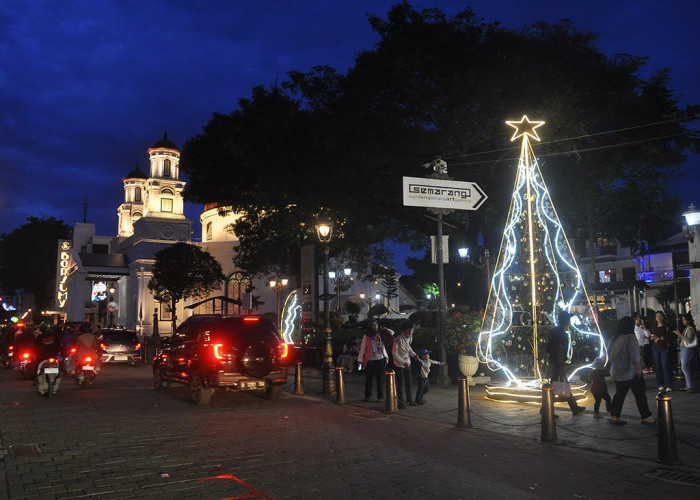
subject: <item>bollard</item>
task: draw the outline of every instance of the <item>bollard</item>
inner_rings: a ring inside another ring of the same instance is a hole
[[[395,381],[395,371],[388,371],[385,373],[386,377],[386,389],[385,394],[386,398],[385,413],[397,413],[397,399]]]
[[[301,360],[296,362],[295,379],[295,384],[294,395],[304,395],[303,386],[302,364]]]
[[[541,419],[541,442],[557,442],[557,438],[555,425],[554,400],[553,390],[551,384],[543,384],[542,388]]]
[[[458,419],[457,428],[472,428],[472,425],[470,415],[470,406],[468,382],[468,378],[460,378],[458,379],[459,385],[458,414]]]
[[[344,369],[343,367],[335,367],[336,375],[336,385],[337,389],[336,394],[336,404],[347,404],[346,398],[343,373]]]
[[[677,450],[675,433],[671,407],[671,396],[666,392],[659,392],[657,396],[657,424],[658,446],[658,461],[664,464],[680,464]]]

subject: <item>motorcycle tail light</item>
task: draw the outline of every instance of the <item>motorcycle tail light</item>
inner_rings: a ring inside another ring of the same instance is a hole
[[[100,343],[101,350],[102,348],[103,350],[108,348],[108,345],[104,344],[105,343]]]
[[[214,352],[214,357],[217,359],[224,359],[224,356],[222,352],[223,344],[213,344]]]
[[[88,356],[89,357],[84,358],[84,362],[87,363],[88,363],[92,361],[92,358]]]
[[[245,317],[244,316],[243,321],[249,321],[254,322],[259,321],[259,318],[257,317]]]
[[[141,347],[141,343],[137,343],[134,348],[135,349],[140,349]]]
[[[50,363],[54,363],[56,360],[53,358],[49,358],[48,361]]]
[[[289,352],[289,345],[285,342],[281,342],[280,345],[280,358],[285,358],[288,356]]]
[[[70,349],[70,354],[74,354],[77,350],[78,349],[74,347]]]
[[[8,347],[9,352],[10,351],[14,349],[14,345],[13,347],[12,345]]]
[[[22,358],[25,359],[29,359],[30,355],[28,352],[24,352],[26,353],[23,353]]]

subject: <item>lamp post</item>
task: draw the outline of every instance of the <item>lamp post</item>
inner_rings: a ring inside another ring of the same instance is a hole
[[[315,226],[317,232],[317,236],[322,246],[323,258],[323,292],[324,316],[324,348],[322,373],[323,379],[323,394],[331,394],[335,392],[334,369],[332,358],[332,341],[330,324],[329,297],[329,284],[328,265],[329,245],[332,235],[332,225],[329,221],[320,219]]]
[[[687,226],[686,232],[688,240],[689,252],[689,265],[691,305],[691,310],[694,316],[700,317],[700,236],[699,232],[700,228],[700,211],[691,203],[687,211],[683,213]]]
[[[286,287],[288,283],[288,279],[283,277],[280,281],[274,280],[270,280],[269,285],[271,288],[276,289],[277,301],[277,320],[278,332],[281,332],[281,324],[282,320],[280,316],[280,312],[281,294],[282,288]]]
[[[337,297],[337,302],[336,306],[338,318],[341,318],[342,314],[341,295],[341,291],[349,289],[349,283],[352,279],[352,270],[349,268],[345,268],[341,271],[329,271],[329,278],[333,280],[335,284],[336,291]]]
[[[110,306],[114,299],[114,294],[116,291],[115,287],[111,284],[109,290],[110,295],[109,300]],[[114,327],[114,313],[110,308],[109,315],[110,327]]]

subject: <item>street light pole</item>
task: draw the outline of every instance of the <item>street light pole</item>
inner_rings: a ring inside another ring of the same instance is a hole
[[[332,357],[332,340],[330,323],[329,284],[328,267],[329,245],[332,234],[332,225],[327,221],[319,221],[316,226],[317,234],[322,245],[323,257],[323,293],[324,315],[324,349],[322,373],[323,379],[323,394],[332,394],[335,392],[334,369]]]

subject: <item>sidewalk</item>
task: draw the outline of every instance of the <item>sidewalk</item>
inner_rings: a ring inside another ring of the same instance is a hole
[[[621,417],[629,423],[624,426],[611,426],[607,418],[593,419],[593,399],[590,395],[579,404],[586,407],[586,411],[574,417],[565,403],[556,403],[556,430],[559,443],[568,446],[654,461],[658,458],[657,426],[643,426],[631,391],[626,398]],[[470,386],[470,411],[473,428],[499,433],[539,440],[541,431],[539,405],[516,403],[499,403],[485,399],[484,385]],[[688,394],[673,390],[671,405],[677,442],[678,453],[682,466],[694,468],[700,472],[700,393]],[[404,416],[450,424],[457,424],[458,386],[454,384],[443,386],[432,384],[426,398],[427,404],[397,410]],[[344,376],[348,405],[380,411],[385,409],[385,402],[374,402],[377,392],[373,392],[373,402],[364,402],[364,372],[353,372]],[[304,368],[305,394],[320,396],[322,384],[320,370]],[[645,379],[648,387],[647,398],[654,417],[658,414],[654,374],[646,374]],[[610,382],[607,387],[612,397],[615,392],[615,385]],[[336,396],[322,396],[334,401]],[[603,401],[601,411],[605,409]]]

